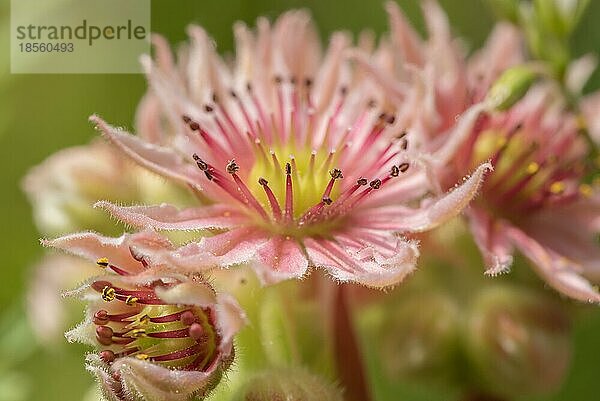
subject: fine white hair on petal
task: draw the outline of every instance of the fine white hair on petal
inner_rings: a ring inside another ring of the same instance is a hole
[[[449,29],[447,18],[435,2],[423,4],[430,36],[422,41],[394,4],[387,4],[393,32],[374,49],[367,38],[362,40],[361,50],[351,49],[352,38],[344,32],[333,33],[324,52],[309,14],[304,11],[289,11],[272,23],[261,17],[254,31],[239,22],[234,28],[238,53],[231,63],[219,56],[210,37],[202,27],[189,26],[190,44],[178,54],[176,67],[164,41],[156,40],[158,59],[145,58],[149,81],[157,101],[145,100],[138,124],[160,142],[150,143],[107,124],[97,117],[91,117],[106,137],[128,157],[154,172],[192,187],[205,204],[180,210],[165,204],[154,206],[122,206],[104,202],[96,204],[127,224],[159,230],[199,231],[201,238],[172,251],[160,253],[161,264],[190,273],[251,263],[264,284],[305,276],[315,261],[311,259],[311,240],[318,249],[321,237],[344,242],[352,231],[361,247],[345,244],[343,261],[329,258],[328,264],[337,280],[352,280],[376,287],[391,285],[413,270],[417,244],[385,237],[391,232],[406,233],[431,229],[460,213],[475,196],[488,165],[482,166],[453,191],[443,195],[437,175],[467,137],[484,106],[464,107],[466,65]],[[432,154],[430,168],[421,173],[422,153]],[[160,134],[160,118],[168,120],[169,137]],[[369,260],[369,272],[351,259]],[[422,206],[414,210],[404,206],[420,202]],[[402,50],[405,60],[400,60],[393,52]],[[219,230],[209,237],[204,235],[207,230]],[[438,147],[429,146],[433,136]],[[373,239],[384,235],[383,243]],[[397,216],[384,221],[397,210]]]

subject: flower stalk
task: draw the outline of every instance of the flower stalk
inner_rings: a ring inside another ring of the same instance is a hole
[[[345,391],[347,401],[371,401],[372,399],[366,375],[366,367],[360,351],[357,337],[351,315],[351,311],[348,304],[347,293],[348,285],[342,284],[337,286],[335,290],[333,331],[334,333],[334,349],[339,378]]]

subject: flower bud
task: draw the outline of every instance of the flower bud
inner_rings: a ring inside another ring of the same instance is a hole
[[[68,304],[60,297],[61,292],[74,286],[97,273],[97,269],[89,263],[77,257],[59,254],[49,254],[44,256],[43,260],[32,269],[32,277],[29,282],[27,294],[27,313],[33,333],[40,344],[46,346],[53,347],[64,340],[63,333],[68,328],[78,319],[81,312],[79,305]]]
[[[564,378],[570,360],[571,350],[569,319],[559,303],[536,292],[504,286],[495,286],[482,291],[475,300],[472,313],[467,325],[466,343],[469,357],[483,388],[491,392],[511,398],[523,395],[549,392],[558,387]]]
[[[343,401],[341,391],[334,386],[328,383],[322,378],[306,371],[300,368],[286,368],[284,369],[276,369],[260,372],[249,379],[242,387],[232,399],[232,401],[264,401],[283,400],[306,401]]]
[[[581,16],[589,3],[589,0],[534,0],[534,6],[537,17],[544,30],[552,33],[559,37],[568,37],[576,26]]]
[[[529,66],[523,65],[519,65],[506,70],[496,81],[489,90],[486,100],[491,107],[500,110],[506,110],[512,106],[522,98],[536,79],[538,74]]]
[[[137,195],[136,187],[131,179],[131,171],[125,168],[124,162],[104,143],[96,142],[90,145],[66,149],[54,154],[30,171],[23,183],[23,187],[32,205],[36,224],[43,234],[52,235],[83,229],[92,229],[105,232],[114,230],[114,223],[107,220],[104,213],[93,210],[92,205],[99,199],[114,199],[120,201],[135,199]]]
[[[381,328],[379,350],[384,367],[390,377],[397,379],[401,377],[409,377],[423,379],[445,376],[450,371],[447,367],[452,364],[458,338],[459,310],[454,300],[442,294],[429,292],[425,293],[418,292],[387,311],[388,315]]]
[[[84,229],[97,231],[109,234],[114,232],[116,227],[103,211],[95,210],[92,206],[99,200],[132,203],[136,202],[149,203],[168,200],[178,203],[185,203],[185,193],[175,185],[166,183],[137,166],[131,165],[107,145],[101,142],[94,142],[88,145],[66,149],[54,154],[30,171],[23,181],[23,188],[32,204],[36,225],[44,235],[55,235]]]
[[[142,241],[151,242],[154,237],[144,233],[121,237],[120,242],[101,239],[90,234],[73,238],[55,240],[50,244],[89,256],[94,253],[111,249],[110,258],[99,258],[96,263],[108,273],[95,278],[78,290],[72,292],[88,302],[87,320],[66,334],[68,341],[80,341],[94,346],[99,352],[87,356],[87,368],[98,378],[102,392],[108,400],[130,401],[145,400],[183,401],[206,394],[218,383],[222,374],[230,365],[234,357],[233,338],[245,322],[245,316],[234,299],[228,295],[215,293],[212,287],[199,278],[172,274],[154,275],[153,271],[164,270],[164,266],[152,266],[153,255],[142,254]],[[125,253],[129,246],[130,254]]]

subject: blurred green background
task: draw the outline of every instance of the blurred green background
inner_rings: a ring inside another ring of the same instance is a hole
[[[91,379],[83,368],[83,347],[63,343],[50,350],[35,348],[34,339],[29,339],[22,298],[32,266],[43,254],[38,242],[39,235],[32,222],[30,208],[20,189],[20,180],[29,168],[59,149],[88,142],[95,134],[86,117],[96,112],[115,124],[131,127],[137,103],[147,87],[142,75],[11,75],[9,65],[9,0],[2,0],[0,10],[2,33],[0,40],[0,150],[1,230],[0,234],[2,273],[0,280],[0,376],[0,401],[21,399],[42,400],[80,400],[88,390]],[[311,10],[323,38],[336,29],[347,29],[356,32],[369,27],[379,33],[388,28],[382,1],[353,0],[331,1],[257,0],[253,1],[235,0],[207,1],[203,0],[152,0],[152,30],[165,35],[172,44],[185,40],[185,26],[191,22],[203,25],[215,39],[221,52],[232,51],[232,23],[240,19],[252,25],[257,16],[264,15],[272,18],[288,8],[301,7]],[[591,313],[577,323],[575,334],[576,345],[572,371],[559,394],[535,400],[591,401],[599,394],[600,360],[600,310]],[[464,38],[471,48],[480,47],[493,24],[493,17],[484,0],[440,0],[442,5],[448,13],[456,33]],[[576,54],[599,50],[600,36],[600,1],[593,1],[573,40],[573,49]],[[407,388],[403,391],[391,388],[381,390],[387,400],[444,400],[445,396],[430,389]],[[418,0],[398,1],[420,30],[423,24]],[[600,87],[600,76],[596,73],[588,87],[594,89]],[[6,383],[23,383],[11,389]]]

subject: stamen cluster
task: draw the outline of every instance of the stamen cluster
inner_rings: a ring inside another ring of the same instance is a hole
[[[131,356],[141,360],[147,360],[167,367],[185,370],[202,370],[214,360],[219,339],[215,331],[214,318],[210,309],[191,305],[173,305],[160,299],[156,289],[168,290],[175,283],[166,283],[161,279],[143,285],[119,284],[117,280],[102,279],[93,282],[90,287],[100,294],[101,298],[106,304],[106,308],[96,310],[93,319],[98,344],[107,347],[100,352],[101,359],[110,365],[116,358]],[[116,272],[122,272],[122,269],[108,263],[107,259],[101,259],[97,262]]]

